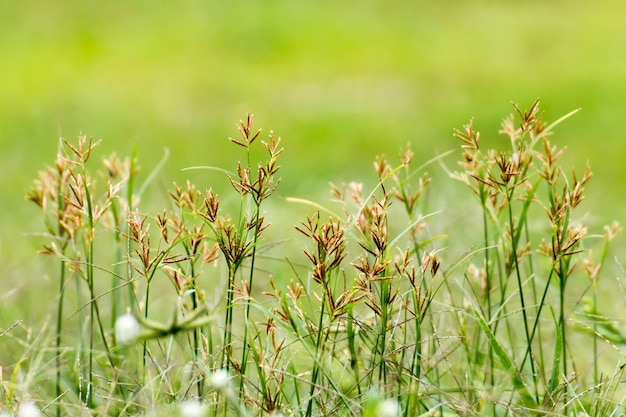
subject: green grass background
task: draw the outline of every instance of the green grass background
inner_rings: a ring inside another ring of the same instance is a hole
[[[587,208],[600,223],[621,217],[626,175],[623,119],[626,112],[626,7],[622,1],[454,1],[266,1],[100,2],[94,1],[40,2],[7,0],[0,2],[0,141],[2,153],[0,248],[5,277],[18,275],[22,264],[31,262],[35,248],[25,233],[41,228],[40,212],[23,198],[38,169],[53,161],[59,136],[74,141],[80,131],[103,142],[97,157],[113,152],[129,155],[137,145],[144,178],[168,147],[171,155],[160,177],[164,186],[191,176],[200,188],[208,185],[201,172],[183,173],[181,168],[197,165],[232,167],[241,155],[225,138],[236,135],[235,124],[247,111],[254,112],[258,126],[274,130],[284,141],[281,194],[312,198],[322,195],[328,183],[367,177],[374,155],[384,153],[392,157],[409,141],[421,161],[458,146],[451,133],[473,117],[485,143],[499,147],[497,131],[502,117],[513,111],[511,100],[526,108],[539,97],[549,122],[579,106],[583,110],[558,128],[555,143],[568,146],[567,163],[581,172],[588,160],[596,176],[589,187]]]

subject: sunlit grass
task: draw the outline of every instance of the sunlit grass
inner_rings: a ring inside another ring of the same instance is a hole
[[[616,222],[603,229],[588,223],[579,209],[590,180],[590,169],[563,169],[564,147],[555,144],[563,122],[577,112],[571,112],[551,124],[544,122],[537,103],[504,119],[501,126],[502,147],[487,148],[472,122],[454,132],[461,145],[458,164],[450,166],[444,156],[424,158],[405,146],[397,158],[376,157],[370,182],[337,182],[331,186],[331,201],[280,197],[282,163],[288,160],[277,135],[253,129],[252,115],[241,121],[230,145],[239,151],[238,163],[225,167],[193,167],[184,173],[206,172],[205,180],[171,185],[155,211],[138,197],[159,183],[145,182],[154,175],[139,175],[137,157],[97,159],[98,145],[81,135],[77,144],[61,140],[54,165],[42,171],[27,197],[43,211],[45,230],[39,237],[47,271],[38,286],[18,289],[28,295],[45,288],[49,301],[20,307],[28,316],[3,324],[3,409],[11,413],[34,404],[48,415],[170,413],[173,409],[186,415],[364,415],[368,416],[457,415],[620,415],[625,392],[622,381],[626,341],[622,317],[625,297],[620,277],[616,282],[609,279],[616,269],[610,244],[621,229]],[[450,178],[429,175],[441,166]],[[612,305],[604,296],[612,289]],[[213,175],[221,181],[205,181]]]

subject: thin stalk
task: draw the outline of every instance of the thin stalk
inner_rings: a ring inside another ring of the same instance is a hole
[[[598,279],[606,258],[609,246],[610,237],[607,236],[599,262],[599,267],[594,276],[592,276],[592,293],[593,311],[597,316],[597,302],[598,304],[597,295]],[[600,385],[600,376],[598,366],[598,326],[598,317],[595,317],[593,323],[593,334],[597,336],[593,337],[594,367],[594,386],[599,387]]]
[[[290,370],[289,373],[292,377],[293,383],[294,388],[293,389],[295,400],[295,404],[297,409],[300,410],[302,402],[300,396],[299,383],[297,375],[299,375],[298,374],[293,363],[293,361],[290,361],[288,366]]]
[[[135,146],[129,161],[128,181],[126,191],[127,215],[133,212],[134,208],[133,203],[134,188],[135,184],[136,158],[138,147]],[[129,284],[128,286],[129,290],[129,306],[138,308],[139,307],[136,294],[134,290],[134,285],[132,279],[133,271],[132,266],[130,261],[131,257],[131,241],[130,237],[126,237],[127,265],[127,276]],[[130,226],[127,220],[125,223],[125,231],[124,229],[125,236],[129,236],[129,230]]]
[[[494,264],[494,269],[497,265],[497,272],[499,280],[498,285],[500,289],[500,297],[498,305],[502,309],[502,313],[499,314],[500,317],[504,316],[505,318],[508,314],[506,301],[507,291],[507,285],[510,280],[505,280],[505,274],[503,270],[504,268],[502,258],[500,251],[495,251],[494,255],[496,259],[493,260]],[[493,330],[494,334],[497,334],[497,330],[499,323],[503,320],[497,319],[494,323],[494,328]],[[507,324],[509,323],[508,319],[503,321]]]
[[[82,306],[86,304],[82,301],[83,294],[81,286],[81,282],[78,278],[74,280],[75,286],[75,292],[77,295],[77,307],[78,315],[77,330],[79,337],[76,358],[76,366],[79,370],[78,376],[78,380],[79,393],[78,397],[80,401],[86,401],[86,397],[83,393],[87,390],[85,386],[86,375],[85,345],[86,345],[85,334],[86,330],[85,325],[86,320],[83,316]]]
[[[569,263],[562,256],[559,262],[560,265],[559,274],[559,330],[561,334],[562,342],[562,366],[563,378],[567,378],[567,345],[566,341],[565,318],[564,303],[565,305],[565,288],[567,276],[567,268],[569,267]],[[567,415],[567,405],[568,401],[567,390],[563,392],[564,415]]]
[[[512,241],[511,252],[512,250],[512,255],[518,286],[519,295],[523,318],[524,325],[524,329],[527,342],[530,346],[530,334],[528,326],[528,321],[525,302],[522,282],[518,259],[517,255],[516,242]],[[511,234],[513,234],[515,225],[514,224],[511,203],[511,198],[509,198],[508,211],[510,230],[511,228]],[[534,367],[533,372],[534,374]],[[532,355],[532,349],[531,352]]]
[[[490,251],[489,246],[489,241],[488,218],[485,209],[483,209],[483,235],[485,248],[484,253],[485,277],[485,292],[487,307],[487,313],[488,321],[491,322],[492,316],[491,293],[491,279],[489,266],[490,264],[490,259],[489,255]]]
[[[487,203],[484,184],[480,183],[480,196],[483,218],[483,228],[484,248],[485,287],[487,308],[487,314],[488,322],[491,326],[492,315],[491,292],[491,281],[490,254],[488,218],[486,204]],[[494,369],[494,354],[493,349],[489,349],[488,355],[489,359],[489,370],[487,375],[489,386],[494,386],[495,382]],[[495,417],[496,411],[495,407],[493,407],[493,415]],[[495,325],[493,330],[495,333]]]
[[[135,291],[135,286],[132,279],[133,275],[133,269],[132,264],[130,261],[133,255],[132,248],[132,241],[130,237],[130,226],[128,221],[125,222],[124,234],[126,237],[126,247],[127,267],[128,291],[128,304],[131,309],[135,309],[140,310],[139,301],[137,295]],[[129,198],[128,203],[129,204],[128,215],[132,212],[132,193],[129,191],[127,198]]]
[[[325,310],[325,306],[326,302],[322,301],[321,308],[318,325],[318,330],[316,338],[315,360],[311,376],[310,385],[309,398],[306,413],[306,417],[311,417],[315,390],[316,385],[319,371],[319,363],[321,359],[321,352],[323,351],[323,347],[321,343],[323,328],[323,321]]]
[[[353,305],[351,304],[348,308],[347,330],[349,353],[350,351],[350,363],[355,377],[357,392],[360,398],[362,393],[361,388],[359,370],[359,366],[356,348],[355,343],[354,318],[353,313]]]
[[[227,300],[224,329],[223,342],[222,363],[223,368],[228,371],[230,367],[231,357],[232,330],[233,314],[233,293],[235,277],[237,266],[230,262],[228,265],[229,274],[228,272],[228,279]]]
[[[91,196],[85,175],[85,197],[87,202],[88,216],[88,247],[86,251],[87,282],[90,295],[90,309],[89,328],[90,334],[88,360],[88,379],[86,403],[88,408],[93,408],[93,398],[92,394],[93,388],[93,365],[94,331],[94,324],[96,308],[96,303],[94,287],[94,235],[94,225],[93,212],[91,202]]]
[[[142,340],[142,381],[144,385],[146,382],[147,358],[147,340]],[[150,282],[149,278],[146,283],[145,295],[145,299],[144,318],[148,320],[149,310],[149,306]]]
[[[86,254],[87,279],[90,295],[90,338],[88,388],[87,399],[86,403],[89,408],[93,408],[93,358],[94,336],[94,321],[97,323],[98,329],[103,342],[108,361],[112,369],[116,371],[116,366],[109,348],[102,322],[99,308],[95,292],[94,275],[94,243],[95,225],[91,200],[91,196],[85,176],[85,198],[87,203],[88,217],[88,247]],[[125,398],[124,393],[118,385],[117,387]]]
[[[62,336],[61,336],[63,325],[63,308],[64,298],[65,276],[66,269],[64,261],[60,260],[59,290],[59,303],[57,312],[56,335],[55,348],[56,346],[56,398],[60,398],[62,392],[61,387],[61,348]],[[56,409],[56,415],[59,417],[61,413],[61,407],[59,403]]]
[[[386,364],[385,353],[387,334],[388,310],[388,306],[387,301],[390,288],[390,283],[386,280],[381,280],[381,295],[380,299],[381,303],[380,327],[380,331],[375,352],[380,352],[380,359],[378,379],[383,381],[383,384],[386,385],[387,379]]]
[[[56,398],[60,398],[62,392],[61,385],[61,350],[63,322],[64,291],[66,274],[65,262],[61,259],[60,263],[59,280],[59,303],[57,312],[56,335]],[[58,235],[61,236],[62,232],[62,227],[60,221],[64,208],[60,180],[57,188],[58,204],[57,210],[58,228]],[[56,416],[60,417],[61,413],[60,401],[56,409]]]
[[[538,304],[539,306],[536,317],[535,322],[532,329],[530,337],[532,341],[539,326],[540,317],[543,307],[546,303],[547,294],[550,286],[550,283],[554,274],[554,268],[552,268],[548,276],[541,299]],[[520,368],[521,369],[523,368],[526,361],[530,356],[530,344],[526,351],[521,363]]]
[[[244,330],[242,350],[241,371],[242,378],[240,378],[240,394],[243,394],[243,389],[247,365],[248,355],[247,341],[248,337],[248,327],[251,304],[248,296],[245,301],[246,304],[244,314]],[[252,247],[249,280],[249,287],[250,295],[252,294],[253,282],[255,267],[256,253],[259,228],[260,208],[260,202],[256,205],[255,220],[255,224]]]
[[[517,241],[516,243],[512,237],[512,244],[511,248],[512,252],[512,256],[514,263],[518,286],[520,302],[522,311],[524,325],[524,329],[529,352],[532,357],[532,348],[525,301],[520,270],[519,265],[516,246],[517,246]],[[515,232],[511,202],[512,204],[512,190],[507,194],[508,202],[508,212],[511,235],[514,236]],[[535,369],[534,361],[530,361],[531,370],[535,387],[535,393],[536,399],[538,402],[538,392],[537,377]]]
[[[117,224],[119,217],[118,208],[116,203],[112,200],[111,205],[111,215],[116,231],[114,234],[114,255],[115,261],[113,267],[113,272],[111,275],[111,313],[109,326],[114,329],[115,325],[115,322],[119,314],[120,306],[120,293],[116,290],[120,284],[122,255],[121,242],[121,235],[117,231],[121,231],[121,225]]]
[[[200,342],[202,334],[200,327],[193,330],[194,359],[196,364],[200,356]],[[194,284],[194,290],[191,295],[193,312],[198,309],[198,302],[197,293]],[[198,398],[201,398],[203,391],[203,378],[199,378],[197,382],[197,392]],[[192,269],[192,277],[193,275],[193,267]]]
[[[558,273],[559,281],[559,300],[560,304],[559,309],[559,324],[562,340],[562,344],[563,378],[567,378],[567,349],[565,323],[565,314],[564,310],[565,294],[565,289],[569,266],[569,261],[564,257],[565,253],[559,253],[559,269]],[[566,235],[569,225],[570,210],[568,208],[565,213],[561,227],[562,232],[560,239],[562,240]],[[567,415],[567,391],[565,391],[563,399],[564,409],[564,414]],[[562,247],[562,242],[559,242],[559,247]]]
[[[533,340],[535,332],[535,324],[539,333],[537,334],[538,340],[538,345],[542,347],[541,327],[541,323],[538,319],[539,315],[537,313],[537,317],[531,333],[531,341]],[[544,350],[540,349],[538,354],[539,356],[538,360],[538,364],[542,374],[545,374],[545,369]],[[532,291],[534,304],[539,306],[536,312],[539,312],[542,306],[538,304],[538,296],[534,278],[533,279]],[[528,256],[528,265],[531,277],[535,277],[533,262],[533,258]],[[530,243],[530,236],[529,227],[527,222],[524,223],[526,241]]]
[[[193,291],[191,291],[190,296],[193,312],[197,311],[198,307],[198,290],[195,283],[195,263],[196,255],[189,250],[189,246],[185,243],[183,243],[184,249],[189,260],[189,272],[188,276],[192,278],[191,284]],[[200,356],[200,342],[202,334],[201,328],[195,328],[192,333],[193,337],[193,349],[194,361],[197,367],[197,362]],[[197,382],[197,392],[198,398],[201,398],[203,391],[203,378],[199,378]],[[184,219],[184,214],[181,209],[181,219]]]
[[[597,342],[598,338],[597,336],[598,332],[597,317],[593,320],[593,325],[592,327],[594,336],[593,339],[593,355],[594,361],[593,365],[594,381],[594,386],[599,387],[599,380],[598,357],[598,344]],[[595,276],[593,279],[592,296],[593,310],[594,314],[597,314],[597,282]]]
[[[409,393],[409,397],[407,402],[407,406],[405,410],[405,416],[414,415],[421,410],[415,408],[419,406],[416,403],[419,397],[420,381],[422,370],[421,362],[422,358],[422,331],[421,327],[423,314],[422,315],[417,292],[415,286],[412,289],[412,299],[416,316],[414,320],[415,326],[415,345],[411,362],[410,375],[415,377],[410,378]],[[412,388],[415,383],[415,389]]]
[[[567,351],[566,347],[565,330],[565,321],[564,304],[565,298],[564,298],[566,278],[567,277],[561,276],[559,282],[560,280],[560,290],[559,299],[560,303],[559,314],[560,314],[559,321],[560,330],[563,342],[563,352],[562,350],[563,358],[563,374],[565,378],[567,375],[567,357],[566,355]],[[561,262],[561,266],[564,267],[566,266],[563,260]]]

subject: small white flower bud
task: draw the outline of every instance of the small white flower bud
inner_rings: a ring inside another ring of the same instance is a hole
[[[115,336],[117,343],[125,345],[129,345],[137,341],[139,337],[140,329],[140,325],[138,321],[132,314],[128,313],[121,316],[117,318],[115,325]]]
[[[180,417],[201,417],[205,416],[208,411],[206,405],[205,405],[199,401],[195,400],[188,400],[181,403],[179,407]]]
[[[17,413],[17,417],[41,417],[42,415],[41,411],[39,409],[34,403],[30,402],[26,402],[22,404],[21,404],[19,408]]]
[[[229,381],[230,377],[228,371],[223,369],[219,369],[214,372],[210,377],[210,382],[213,387],[218,390],[223,390],[229,387]]]
[[[399,403],[394,398],[389,398],[379,403],[376,409],[376,417],[398,417],[400,413],[400,408]]]

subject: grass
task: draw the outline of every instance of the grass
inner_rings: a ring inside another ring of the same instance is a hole
[[[485,147],[472,121],[454,132],[460,146],[457,166],[450,167],[444,154],[425,160],[406,147],[395,162],[377,156],[370,181],[331,184],[331,202],[279,198],[282,163],[287,160],[278,136],[255,129],[251,114],[238,124],[239,133],[229,140],[240,162],[229,167],[194,167],[193,171],[219,176],[228,186],[218,193],[212,183],[174,185],[156,210],[146,209],[140,198],[153,184],[139,180],[137,156],[95,159],[98,143],[81,136],[77,143],[60,141],[56,162],[41,172],[27,196],[43,213],[45,229],[38,238],[51,281],[44,284],[47,292],[55,288],[50,310],[27,307],[44,325],[33,329],[20,322],[1,331],[5,350],[2,406],[6,414],[34,407],[48,415],[272,415],[317,416],[334,414],[355,416],[472,415],[622,415],[625,395],[623,373],[626,338],[621,327],[625,298],[620,279],[614,282],[611,243],[621,228],[617,223],[595,230],[579,211],[591,174],[590,169],[565,170],[560,163],[565,151],[551,139],[573,112],[548,125],[536,101],[527,111],[518,109],[500,125],[505,146]],[[294,224],[292,212],[305,212]]]

